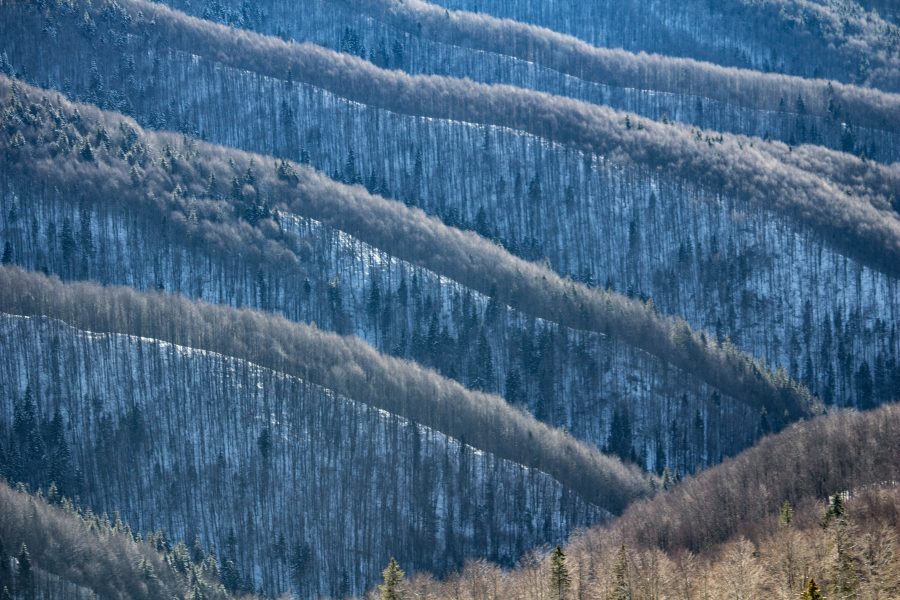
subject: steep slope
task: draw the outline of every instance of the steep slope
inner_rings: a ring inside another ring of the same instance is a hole
[[[199,538],[219,549],[219,561],[234,561],[240,580],[273,594],[292,588],[306,596],[354,591],[370,585],[390,554],[437,571],[460,565],[464,557],[488,555],[507,563],[529,548],[606,516],[600,505],[616,510],[649,489],[642,475],[509,408],[496,397],[473,393],[410,364],[380,357],[360,343],[262,314],[192,303],[176,298],[87,285],[68,286],[17,270],[3,269],[3,311],[8,314],[45,315],[63,320],[4,316],[3,341],[4,420],[17,416],[6,452],[13,479],[34,477],[41,460],[26,440],[55,418],[71,433],[71,462],[82,476],[62,482],[63,489],[77,492],[97,511],[117,511],[142,532],[161,528],[178,539]],[[303,572],[300,587],[290,574],[297,557],[328,566]],[[471,442],[475,448],[447,437],[442,430]],[[531,469],[509,461],[514,455]]]
[[[401,557],[418,568],[442,572],[470,556],[487,556],[508,565],[533,545],[560,539],[573,529],[604,518],[604,512],[586,503],[548,476],[476,450],[438,432],[291,377],[239,360],[144,338],[80,331],[55,321],[3,315],[0,345],[6,358],[1,374],[8,387],[1,406],[5,422],[12,422],[13,412],[35,412],[36,430],[57,415],[71,434],[71,464],[82,474],[79,481],[64,483],[97,513],[118,513],[140,533],[162,530],[175,539],[199,540],[204,546],[217,548],[220,565],[235,564],[225,583],[232,589],[261,589],[270,597],[291,590],[303,597],[344,594],[370,586],[389,556]],[[34,477],[34,469],[9,475],[12,480]],[[36,460],[24,451],[18,462],[26,467]],[[12,450],[20,432],[6,432]]]
[[[900,55],[897,42],[900,30],[874,13],[867,13],[854,1],[820,2],[809,0],[729,0],[721,2],[658,0],[623,5],[611,0],[597,0],[587,3],[568,0],[551,4],[537,4],[522,0],[443,0],[437,3],[448,8],[474,11],[536,24],[578,37],[594,45],[696,58],[722,64],[788,73],[808,77],[824,77],[896,91],[900,85]]]
[[[678,597],[743,595],[748,598],[798,598],[813,577],[831,597],[894,597],[900,584],[897,557],[900,522],[900,462],[896,449],[900,443],[900,405],[890,405],[868,413],[842,412],[792,426],[727,462],[688,480],[648,501],[634,504],[620,519],[575,536],[565,548],[572,595],[590,597],[630,597],[642,600],[663,597],[664,589]],[[484,598],[540,598],[552,593],[549,560],[537,557],[506,576],[477,564],[441,585],[426,577],[410,585],[424,599],[450,598],[458,587],[483,585],[496,591]]]
[[[616,530],[641,545],[656,545],[664,549],[685,548],[696,551],[739,534],[750,532],[755,521],[777,513],[786,500],[796,505],[809,498],[824,499],[831,494],[900,481],[900,461],[896,449],[900,443],[900,405],[890,404],[869,412],[843,411],[794,425],[779,434],[768,437],[752,448],[716,467],[695,476],[653,502],[635,504],[615,525]]]
[[[711,63],[593,47],[574,38],[532,26],[473,13],[449,12],[435,5],[417,1],[373,0],[337,3],[319,0],[303,4],[271,0],[248,14],[240,0],[210,4],[174,1],[170,4],[191,14],[286,38],[309,41],[365,58],[382,67],[399,68],[409,73],[449,75],[489,83],[505,83],[597,103],[655,119],[688,122],[696,127],[776,139],[793,144],[815,143],[889,162],[900,159],[897,129],[900,118],[900,96],[840,83],[719,67]]]
[[[89,100],[131,105],[144,122],[200,132],[216,141],[280,155],[307,157],[325,171],[419,205],[449,222],[480,230],[517,253],[533,259],[547,258],[556,271],[649,299],[664,313],[682,315],[697,328],[704,328],[804,380],[831,403],[871,405],[877,396],[860,392],[855,382],[881,362],[888,374],[896,369],[897,338],[890,333],[896,298],[893,254],[897,245],[898,216],[891,206],[896,197],[896,169],[808,146],[790,150],[784,145],[684,130],[678,126],[643,122],[604,109],[503,87],[485,87],[450,79],[405,77],[353,59],[203,23],[153,5],[155,28],[170,27],[179,34],[163,34],[159,55],[125,78],[130,62],[98,61],[109,73],[90,75],[88,58],[65,68],[69,82]],[[175,45],[284,77],[277,79],[166,50]],[[12,33],[9,51],[36,67],[56,59],[38,57],[45,45],[20,44]],[[64,10],[52,17],[60,41],[68,30],[66,62],[84,42],[83,35],[63,28],[68,18]],[[508,125],[518,125],[564,143],[565,147],[484,123],[499,120]],[[303,82],[299,78],[393,110],[363,106]],[[463,118],[483,125],[398,114],[397,110]],[[84,53],[103,57],[101,40]],[[211,50],[213,44],[234,45],[228,54]],[[63,89],[66,79],[54,74],[50,83]],[[123,82],[123,87],[108,86],[109,77]],[[313,62],[291,64],[291,55]],[[101,19],[124,19],[107,11]],[[144,78],[154,86],[133,83]]]
[[[125,288],[104,288],[91,284],[63,284],[58,280],[4,266],[2,274],[5,289],[2,298],[6,313],[49,316],[92,331],[112,331],[151,338],[231,356],[306,380],[353,399],[400,415],[457,438],[465,438],[478,448],[548,472],[591,501],[618,512],[635,497],[646,492],[646,482],[639,470],[624,465],[508,406],[496,396],[470,391],[410,362],[385,357],[358,340],[329,333],[264,313],[194,302],[175,296],[144,294]]]
[[[575,597],[656,600],[663,598],[766,598],[786,600],[801,598],[895,598],[900,588],[900,534],[900,490],[895,486],[867,488],[837,500],[806,502],[799,506],[783,505],[782,517],[771,516],[755,523],[752,537],[736,536],[698,555],[687,552],[666,553],[658,549],[630,546],[610,537],[576,538],[563,550],[543,556],[537,552],[517,570],[509,572],[487,563],[470,563],[462,572],[439,581],[426,574],[417,574],[399,586],[402,593],[427,600],[438,600],[468,597],[492,600],[515,597],[527,600],[552,597],[559,593],[559,584],[554,585],[554,573],[560,573],[560,563],[569,580],[566,592]]]
[[[183,543],[162,552],[163,540],[154,534],[145,541],[135,540],[130,528],[117,519],[114,523],[89,511],[76,510],[70,501],[32,495],[20,490],[14,490],[0,480],[0,592],[7,588],[14,598],[144,598],[225,599],[229,597],[219,582],[219,571],[214,558],[204,559],[202,548],[196,548],[191,557]],[[23,544],[27,551],[28,568],[23,570]]]
[[[67,277],[87,277],[145,288],[161,287],[218,302],[252,305],[362,336],[388,352],[414,358],[478,389],[502,390],[510,403],[528,405],[540,418],[563,426],[594,444],[609,446],[616,414],[627,403],[627,439],[615,451],[626,458],[634,452],[646,466],[661,470],[665,461],[682,471],[713,462],[748,445],[760,432],[745,425],[765,406],[775,427],[786,407],[805,413],[803,391],[778,378],[766,382],[764,373],[732,349],[705,345],[682,324],[661,318],[648,306],[560,280],[547,270],[518,260],[471,234],[460,233],[403,206],[327,180],[301,166],[282,162],[273,170],[251,168],[268,160],[171,136],[143,132],[123,117],[65,103],[36,102],[38,90],[10,88],[13,114],[28,114],[32,124],[17,131],[24,145],[11,144],[4,236],[9,245],[9,259],[32,269],[48,269]],[[742,395],[741,404],[700,382],[717,376],[718,368],[780,390],[774,394]],[[309,221],[312,216],[435,270],[430,272]],[[690,367],[687,372],[669,368],[662,360],[630,348],[629,344],[646,348],[656,356]],[[571,330],[528,316],[536,314],[598,333]],[[493,297],[475,294],[435,273],[445,273]],[[232,194],[222,195],[211,182],[232,179]],[[51,128],[65,131],[65,148]],[[679,346],[697,340],[691,354]],[[82,156],[90,145],[91,160]]]

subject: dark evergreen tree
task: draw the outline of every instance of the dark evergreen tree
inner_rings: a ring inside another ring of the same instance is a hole
[[[30,599],[34,597],[34,577],[32,561],[27,547],[23,542],[18,557],[18,570],[16,579],[17,583],[16,587],[20,596],[26,599]]]
[[[661,436],[657,435],[655,446],[655,460],[654,462],[655,470],[658,475],[662,475],[667,465],[665,447],[664,442]]]
[[[257,440],[257,445],[263,460],[264,461],[268,461],[271,449],[271,433],[269,428],[265,427],[260,433]]]
[[[46,440],[47,440],[48,470],[47,475],[48,483],[54,483],[61,494],[67,496],[74,496],[77,490],[73,489],[74,483],[69,446],[64,434],[64,427],[60,411],[57,409],[47,429]]]
[[[76,242],[71,221],[67,217],[63,222],[62,229],[60,235],[60,246],[65,266],[69,270],[65,273],[71,275],[75,257],[76,247]]]
[[[10,558],[7,554],[1,538],[0,541],[0,589],[11,587],[13,585],[12,580],[12,576],[10,564]]]
[[[866,410],[874,407],[874,385],[869,365],[867,361],[863,360],[858,369],[855,376],[857,403],[860,409]]]
[[[344,165],[343,174],[343,181],[348,184],[357,184],[361,182],[357,168],[355,153],[352,148],[348,151],[348,155]]]
[[[607,452],[618,456],[624,460],[634,460],[633,441],[633,433],[630,418],[627,407],[619,406],[614,409],[610,425],[610,431],[608,441],[606,447]]]
[[[842,494],[838,493],[833,495],[829,499],[829,504],[824,517],[823,523],[827,526],[836,520],[842,520],[845,515],[844,503]]]
[[[294,546],[290,560],[290,571],[296,590],[303,591],[308,588],[307,581],[312,560],[312,553],[309,544],[305,542],[300,542]]]
[[[510,368],[507,373],[504,386],[504,396],[507,402],[515,406],[524,405],[527,401],[527,396],[523,388],[521,379],[519,372],[516,368]]]
[[[557,545],[550,558],[550,588],[553,599],[560,600],[564,600],[568,597],[568,593],[571,586],[571,579],[566,562],[566,556],[561,547]]]
[[[13,438],[9,448],[8,464],[13,481],[27,483],[34,487],[48,483],[43,481],[46,465],[45,445],[40,431],[36,405],[29,385],[21,401],[17,402],[14,407],[13,432]]]
[[[492,391],[496,388],[492,351],[483,328],[479,339],[475,356],[473,387],[480,390],[487,391]]]
[[[233,593],[237,592],[241,589],[242,583],[239,570],[234,560],[229,557],[222,562],[221,571],[221,581],[226,590]]]
[[[371,323],[376,323],[381,309],[381,288],[374,268],[370,273],[370,280],[368,297],[366,303],[366,311]]]

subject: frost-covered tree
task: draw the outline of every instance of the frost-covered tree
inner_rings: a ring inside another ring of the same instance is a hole
[[[404,572],[394,558],[391,558],[387,566],[383,572],[383,583],[379,586],[380,596],[381,600],[403,600],[404,596],[402,590],[402,586],[405,576]]]

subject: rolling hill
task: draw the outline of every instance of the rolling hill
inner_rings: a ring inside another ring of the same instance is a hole
[[[900,59],[896,18],[884,3],[853,0],[591,1],[346,0],[167,0],[0,0],[0,418],[0,581],[16,600],[44,597],[241,597],[524,598],[817,597],[813,578],[826,598],[891,598],[897,589],[896,402],[900,388]]]

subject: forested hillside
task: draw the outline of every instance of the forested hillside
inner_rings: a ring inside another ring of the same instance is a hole
[[[900,35],[892,4],[870,0],[643,0],[638,2],[474,0],[0,0],[0,480],[0,600],[48,597],[311,598],[366,595],[387,600],[784,598],[878,600],[898,595],[897,409],[900,391]]]
[[[30,495],[22,489],[14,490],[5,484],[0,484],[0,593],[5,598],[93,599],[99,596],[105,598],[158,598],[163,597],[223,599],[230,597],[221,585],[219,566],[213,556],[206,556],[203,546],[197,545],[190,549],[182,543],[172,545],[158,533],[143,539],[118,518],[113,519],[75,506],[52,489],[50,496]]]
[[[575,536],[562,551],[538,553],[509,574],[485,563],[475,563],[440,584],[423,574],[402,585],[403,591],[417,598],[555,598],[561,589],[564,597],[632,598],[638,600],[699,597],[804,598],[811,579],[826,598],[893,598],[900,590],[900,491],[897,486],[900,469],[897,454],[900,408],[896,404],[868,413],[842,412],[806,422],[762,441],[760,445],[683,483],[667,493],[633,506],[620,519]]]
[[[804,0],[725,0],[720,2],[657,0],[623,5],[612,0],[601,0],[585,4],[574,0],[565,0],[552,3],[533,3],[526,0],[440,0],[438,4],[451,8],[480,11],[493,15],[536,24],[576,36],[598,46],[621,47],[631,50],[697,58],[717,63],[794,74],[806,77],[824,77],[897,91],[900,60],[899,28],[873,12],[868,12],[854,1],[819,2]]]
[[[711,63],[597,47],[568,36],[513,21],[496,19],[482,13],[448,12],[440,7],[418,1],[373,0],[337,3],[320,0],[301,6],[290,2],[270,2],[251,11],[243,2],[190,3],[173,0],[169,3],[194,15],[283,37],[312,42],[365,58],[379,66],[415,73],[468,77],[488,83],[506,83],[603,104],[659,120],[683,121],[700,127],[777,139],[793,144],[815,143],[888,161],[897,159],[898,96],[833,81],[817,80],[722,67]]]
[[[236,305],[253,305],[368,339],[385,351],[414,358],[480,390],[501,391],[511,404],[528,406],[537,417],[566,427],[584,439],[661,471],[667,465],[684,472],[716,461],[745,447],[768,427],[777,427],[785,410],[797,417],[813,409],[804,392],[779,375],[767,379],[757,366],[728,346],[714,347],[680,323],[664,320],[644,304],[563,281],[547,270],[518,260],[475,236],[454,231],[407,208],[327,180],[300,165],[279,162],[274,169],[255,169],[267,160],[168,136],[158,138],[111,114],[99,114],[89,108],[38,102],[38,90],[26,90],[8,86],[14,115],[31,115],[17,133],[23,142],[13,150],[30,160],[15,163],[22,176],[8,180],[13,216],[7,215],[11,261],[71,278],[88,277],[149,289],[160,288]],[[433,273],[385,254],[310,220],[321,219],[411,260],[422,257]],[[56,150],[50,130],[77,115],[79,120],[66,130],[67,147]],[[739,404],[701,381],[723,381],[743,394]],[[54,189],[77,189],[79,202],[65,202]],[[19,211],[27,205],[40,209],[31,224]],[[133,195],[127,220],[119,212],[124,195]],[[439,277],[446,274],[477,289],[478,294]],[[95,128],[104,139],[95,150],[90,139]],[[771,416],[764,425],[758,415],[763,407]],[[685,365],[686,373],[668,367],[667,362]],[[237,260],[230,256],[235,247],[246,248]],[[231,180],[230,193],[214,182]],[[539,314],[578,331],[536,318]],[[764,428],[746,428],[747,418]],[[655,354],[658,359],[634,349],[635,345]],[[148,237],[147,226],[161,233]],[[379,274],[378,265],[394,264]],[[135,223],[140,214],[148,224]]]
[[[162,36],[181,48],[285,78],[277,81],[259,74],[177,54],[141,67],[158,85],[120,88],[107,82],[123,76],[127,63],[93,76],[91,64],[113,67],[96,49],[105,39],[94,40],[80,66],[50,77],[51,86],[75,85],[73,92],[103,104],[113,99],[155,126],[177,126],[224,143],[305,160],[343,180],[365,182],[371,189],[418,205],[453,225],[476,229],[526,258],[546,259],[557,272],[649,300],[663,312],[678,315],[801,379],[830,403],[872,405],[878,395],[856,387],[855,379],[881,372],[880,390],[896,370],[897,339],[892,332],[900,219],[892,207],[897,195],[897,170],[812,146],[792,149],[777,143],[697,132],[676,125],[647,122],[590,106],[501,87],[489,88],[449,79],[410,79],[308,46],[287,45],[276,39],[241,35],[155,7],[154,27],[182,32]],[[86,40],[74,14],[60,8],[51,12],[56,40],[65,40],[71,60]],[[105,10],[105,21],[136,29],[135,17]],[[566,144],[555,145],[490,124],[519,127]],[[26,44],[10,55],[39,54],[51,46]],[[317,86],[376,104],[371,108],[343,100]],[[425,119],[429,114],[483,123],[478,127],[449,120]],[[213,52],[207,42],[212,38],[232,49]],[[510,110],[492,111],[491,106],[510,100]],[[219,109],[201,117],[198,111],[209,104]],[[214,114],[241,116],[236,119],[214,119]],[[28,61],[36,65],[47,61],[34,55]],[[436,102],[445,92],[456,100]],[[256,129],[235,124],[261,123]],[[140,101],[146,108],[129,109]]]
[[[471,392],[412,365],[381,357],[360,343],[262,314],[193,303],[175,297],[84,285],[72,286],[5,267],[2,276],[3,348],[4,416],[14,426],[6,432],[5,476],[37,486],[56,481],[62,493],[81,496],[98,512],[118,511],[140,531],[164,530],[176,539],[199,539],[219,549],[218,561],[235,563],[235,580],[225,582],[228,590],[258,589],[273,595],[290,588],[311,595],[348,593],[371,584],[384,555],[394,555],[440,571],[491,545],[494,558],[508,564],[533,545],[558,539],[577,526],[597,521],[648,490],[642,475],[513,410],[497,398]],[[73,440],[46,435],[55,420],[64,431],[77,426]],[[297,552],[302,560],[330,567],[296,573]],[[446,436],[471,440],[474,448]]]

